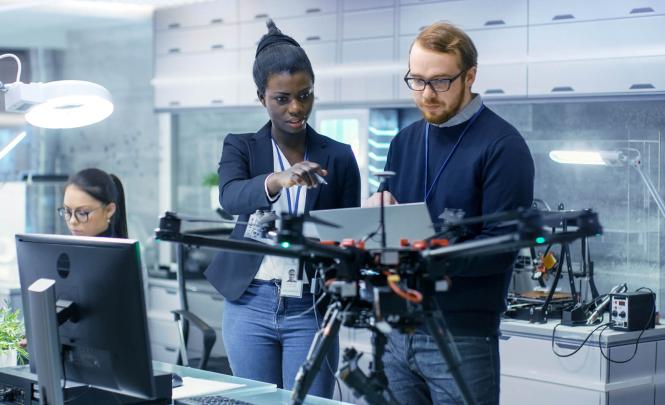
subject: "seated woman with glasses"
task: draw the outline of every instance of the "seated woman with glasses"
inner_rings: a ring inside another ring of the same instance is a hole
[[[124,191],[120,180],[114,175],[95,168],[91,168],[82,170],[70,177],[65,188],[63,206],[57,209],[59,215],[63,217],[71,233],[77,236],[92,236],[122,238],[128,238]]]

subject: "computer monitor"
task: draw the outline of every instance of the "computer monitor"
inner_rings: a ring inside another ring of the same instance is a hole
[[[17,234],[16,239],[17,255],[29,351],[32,356],[31,343],[37,341],[37,337],[31,334],[28,288],[38,279],[50,279],[55,281],[55,300],[70,300],[74,305],[75,322],[69,320],[59,325],[57,334],[60,343],[66,380],[86,384],[96,388],[139,398],[149,399],[157,397],[153,374],[138,241],[125,239],[29,234]],[[35,372],[33,362],[30,369]]]

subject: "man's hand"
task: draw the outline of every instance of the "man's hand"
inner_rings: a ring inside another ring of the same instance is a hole
[[[320,183],[316,175],[325,176],[327,175],[327,171],[321,168],[319,164],[307,161],[303,161],[296,164],[284,171],[271,174],[267,181],[267,187],[270,195],[276,195],[284,188],[288,188],[297,185],[308,187],[317,187]]]
[[[362,207],[379,207],[381,203],[381,192],[375,193],[362,204]],[[390,192],[386,191],[383,193],[384,197],[384,205],[395,205],[399,203],[397,201]]]

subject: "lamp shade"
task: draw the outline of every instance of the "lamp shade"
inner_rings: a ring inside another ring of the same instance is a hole
[[[41,103],[37,103],[28,110],[25,116],[28,123],[38,127],[55,129],[60,128],[73,128],[87,126],[101,121],[110,116],[114,109],[110,93],[103,87],[92,82],[71,80],[63,80],[44,83],[38,83],[41,87]]]

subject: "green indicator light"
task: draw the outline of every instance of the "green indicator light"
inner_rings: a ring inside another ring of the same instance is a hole
[[[541,244],[545,242],[545,238],[543,237],[538,237],[535,239],[536,243]]]
[[[290,243],[286,241],[284,243],[283,241],[280,245],[284,248],[288,248],[290,247]]]

